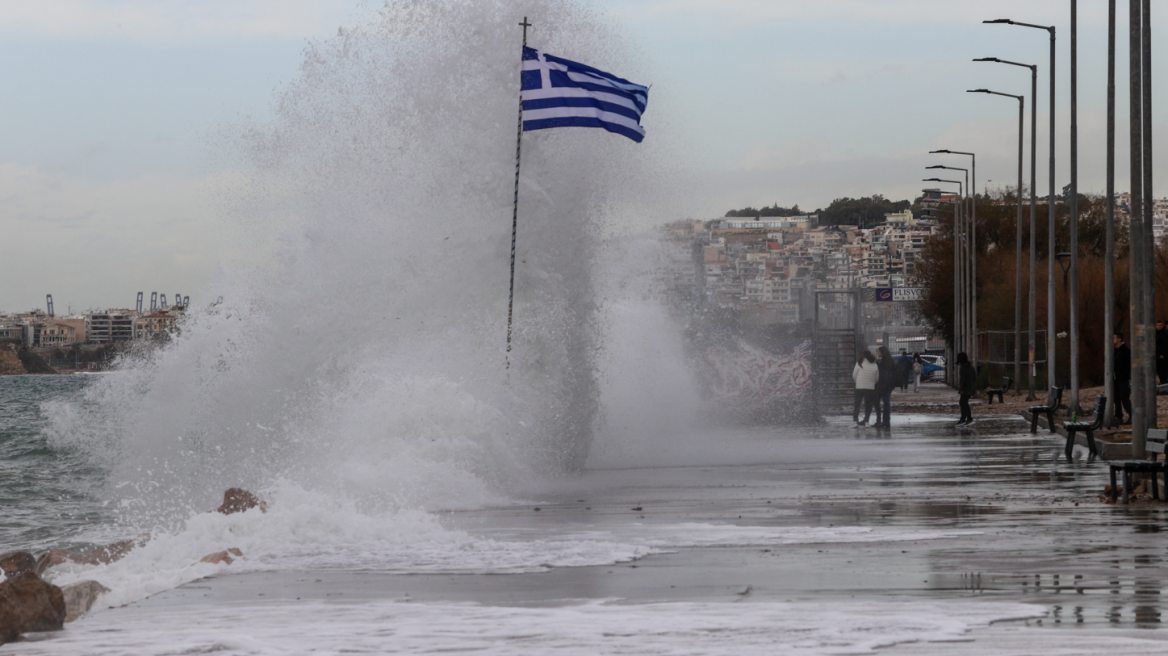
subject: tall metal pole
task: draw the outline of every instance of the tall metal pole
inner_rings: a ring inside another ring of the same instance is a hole
[[[1016,192],[1017,196],[1016,239],[1016,270],[1014,326],[1015,362],[1015,387],[1016,393],[1020,392],[1022,377],[1022,356],[1021,329],[1022,301],[1022,196],[1023,174],[1024,120],[1024,96],[1017,96],[1019,103],[1018,167],[1018,171]]]
[[[1115,207],[1115,68],[1116,42],[1116,0],[1109,0],[1108,35],[1107,127],[1106,162],[1106,221],[1104,322],[1105,326],[1104,336],[1105,352],[1104,372],[1106,405],[1103,411],[1107,427],[1114,425],[1114,400],[1115,396],[1114,373],[1114,350],[1110,345],[1115,329],[1114,309],[1115,305],[1115,273],[1114,269],[1115,259],[1114,213]]]
[[[966,276],[966,309],[965,313],[967,342],[966,352],[972,358],[975,352],[975,346],[976,336],[973,329],[973,306],[972,301],[974,293],[975,280],[973,276],[974,265],[973,260],[975,256],[972,245],[973,226],[972,217],[972,210],[966,213],[964,205],[970,205],[969,199],[972,195],[963,197],[963,211],[965,220]],[[965,182],[964,189],[970,189],[968,170],[965,175]]]
[[[1036,99],[1037,79],[1037,65],[1032,70],[1032,83],[1030,165],[1030,203],[1029,272],[1028,323],[1028,361],[1028,401],[1036,400],[1036,377],[1037,315],[1036,300],[1037,242],[1036,175],[1036,123],[1037,103]]]
[[[1054,26],[1044,26],[1019,22],[1008,19],[982,21],[989,24],[1007,24],[1047,30],[1050,37],[1050,58],[1051,62],[1050,79],[1050,150],[1049,235],[1048,309],[1047,354],[1048,385],[1054,385],[1055,350],[1053,337],[1054,321],[1054,256],[1056,252],[1054,234],[1054,167],[1055,145],[1054,137],[1055,125],[1054,105],[1055,101],[1055,53],[1056,31]],[[1036,256],[1036,238],[1034,220],[1034,177],[1033,173],[1035,136],[1032,122],[1032,190],[1031,268],[1030,348],[1032,353],[1035,347],[1035,320],[1034,295]],[[1033,357],[1031,356],[1030,399],[1034,399],[1034,390]],[[1035,81],[1032,85],[1032,95],[1037,86]],[[1036,112],[1036,104],[1032,102],[1032,112]]]
[[[954,208],[954,229],[953,233],[954,245],[954,332],[952,345],[955,353],[963,350],[963,337],[960,333],[962,326],[962,294],[964,290],[961,279],[962,237],[962,226],[961,209],[964,202],[963,183],[959,180],[946,180],[938,178],[923,179],[924,182],[940,182],[958,185],[959,190],[957,197],[953,202]],[[951,168],[949,167],[936,167],[940,168]],[[947,371],[953,368],[947,367]]]
[[[1153,225],[1154,209],[1153,180],[1153,152],[1152,75],[1150,9],[1150,0],[1143,0],[1141,38],[1142,100],[1143,200],[1144,238],[1142,245],[1145,249],[1144,264],[1143,306],[1144,310],[1145,348],[1144,366],[1146,411],[1148,428],[1154,429],[1158,427],[1156,395],[1156,355],[1154,326],[1155,320],[1155,249]]]
[[[1071,74],[1070,87],[1071,108],[1070,123],[1070,200],[1069,235],[1071,259],[1070,268],[1069,315],[1070,381],[1071,390],[1069,407],[1073,413],[1079,410],[1079,259],[1078,236],[1077,175],[1078,138],[1077,127],[1077,0],[1070,0],[1071,19],[1070,70]]]
[[[979,347],[977,335],[977,256],[978,256],[976,235],[977,225],[976,200],[976,156],[971,153],[971,186],[966,187],[971,190],[969,195],[971,207],[970,229],[971,239],[971,286],[970,290],[971,310],[971,332],[973,341],[970,356],[977,363]]]
[[[943,169],[963,171],[966,177],[966,188],[972,190],[966,201],[969,205],[969,211],[963,218],[963,229],[962,234],[965,239],[963,259],[963,280],[965,280],[963,302],[963,315],[965,319],[963,326],[967,338],[965,342],[965,350],[976,361],[977,352],[976,295],[977,282],[976,269],[977,262],[976,235],[976,199],[975,195],[976,183],[976,157],[974,152],[944,150],[930,151],[930,154],[950,154],[967,155],[971,157],[971,169],[939,165],[926,167],[930,169]],[[987,90],[976,90],[975,92],[995,93]],[[972,185],[969,179],[972,172]]]
[[[960,350],[964,350],[966,354],[974,354],[978,348],[978,337],[974,315],[975,309],[976,268],[975,230],[973,220],[974,206],[968,196],[961,196],[961,215],[959,266],[961,285],[959,295],[953,300],[959,303],[961,310],[960,316],[962,340],[958,342]],[[958,170],[965,175],[965,189],[975,189],[969,185],[969,169],[952,166],[937,165],[924,168],[929,169],[939,168],[949,170]],[[974,156],[973,153],[964,153],[957,151],[931,151],[930,154],[939,153]]]
[[[510,281],[508,307],[506,342],[505,369],[509,369],[509,355],[512,349],[513,304],[514,294],[517,224],[518,191],[519,192],[523,116],[522,99],[522,91],[521,89],[518,113],[516,159],[513,205],[513,226],[510,257]],[[531,25],[525,16],[523,21],[520,25],[523,29],[523,46],[526,47],[526,31]]]
[[[1140,0],[1129,0],[1129,47],[1130,181],[1131,186],[1129,255],[1130,265],[1130,302],[1132,365],[1131,369],[1132,429],[1132,456],[1138,459],[1146,457],[1145,440],[1148,426],[1146,408],[1145,380],[1146,336],[1143,303],[1144,270],[1146,265],[1142,243],[1148,237],[1144,233],[1143,213],[1142,136],[1143,116],[1141,64],[1142,60],[1141,43],[1142,39],[1141,20],[1142,10]]]
[[[1049,87],[1050,103],[1049,117],[1048,224],[1048,271],[1047,364],[1048,386],[1056,385],[1056,312],[1055,255],[1058,251],[1056,243],[1055,156],[1056,144],[1055,138],[1056,60],[1055,42],[1056,38],[1054,26],[1048,28],[1050,36],[1050,83]]]

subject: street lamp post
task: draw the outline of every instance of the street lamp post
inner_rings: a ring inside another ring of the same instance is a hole
[[[1021,349],[1022,282],[1022,195],[1023,173],[1024,121],[1024,95],[1015,95],[992,91],[985,89],[968,90],[969,93],[982,93],[1002,96],[1016,99],[1019,104],[1018,144],[1017,205],[1016,232],[1016,274],[1015,297],[1014,330],[1014,341],[1015,379],[1017,387],[1020,391],[1022,378]]]
[[[973,240],[975,232],[973,213],[964,211],[970,197],[963,197],[963,222],[961,227],[962,245],[961,259],[962,295],[960,299],[962,306],[962,331],[965,338],[962,349],[976,361],[976,326],[974,316],[975,307],[974,299],[976,292],[976,252]],[[942,165],[932,165],[924,168],[963,171],[965,178],[964,188],[975,189],[976,181],[970,186],[970,171],[967,169]]]
[[[1036,274],[1037,268],[1036,255],[1037,251],[1036,186],[1036,117],[1037,65],[1024,64],[992,57],[972,60],[1007,64],[1031,69],[1031,95],[1030,194],[1030,235],[1028,321],[1028,393],[1027,400],[1031,401],[1035,400],[1036,370],[1035,361],[1037,313],[1036,306]]]
[[[1049,166],[1048,217],[1048,329],[1047,341],[1047,373],[1048,385],[1052,385],[1055,378],[1055,343],[1050,334],[1055,321],[1055,293],[1054,272],[1056,247],[1055,222],[1055,116],[1056,66],[1056,27],[1018,22],[1008,19],[982,21],[988,24],[1006,24],[1048,30],[1050,45],[1050,67]]]
[[[1105,368],[1104,372],[1106,405],[1104,409],[1106,425],[1111,427],[1114,422],[1114,350],[1105,346],[1110,341],[1115,330],[1114,308],[1115,304],[1114,277],[1115,253],[1114,227],[1115,191],[1115,67],[1116,43],[1116,0],[1109,0],[1108,37],[1108,60],[1106,150],[1106,182],[1105,269],[1104,316],[1105,332],[1104,336]]]
[[[973,152],[954,151],[943,149],[935,151],[930,151],[930,154],[950,154],[967,155],[971,157],[971,172],[972,184],[967,187],[970,191],[970,206],[971,210],[970,225],[971,249],[972,253],[971,264],[971,272],[972,284],[970,302],[970,319],[971,331],[974,338],[972,356],[975,362],[978,356],[977,325],[977,251],[976,228],[977,224],[976,201],[976,156]]]
[[[1150,0],[1129,0],[1129,49],[1131,217],[1130,259],[1131,265],[1132,399],[1132,452],[1134,458],[1143,458],[1146,452],[1146,430],[1157,426],[1153,323],[1154,317],[1152,154],[1152,111]]]
[[[1070,102],[1071,106],[1070,121],[1070,184],[1069,215],[1070,286],[1069,299],[1070,381],[1071,392],[1069,409],[1073,414],[1079,410],[1080,381],[1079,376],[1079,275],[1077,161],[1078,153],[1077,96],[1077,0],[1070,0]]]
[[[956,349],[960,349],[965,337],[960,334],[962,329],[962,318],[961,308],[963,304],[961,301],[964,291],[961,284],[960,267],[960,257],[962,232],[961,225],[961,204],[960,199],[964,197],[962,182],[954,180],[945,180],[937,178],[931,178],[922,180],[928,182],[939,182],[959,185],[958,199],[954,201],[954,262],[955,270],[954,275],[955,283],[954,306],[954,333],[953,344]]]

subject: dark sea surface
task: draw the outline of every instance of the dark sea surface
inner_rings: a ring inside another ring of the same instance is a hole
[[[75,447],[53,447],[46,433],[47,419],[43,404],[54,401],[80,400],[86,387],[99,377],[90,375],[27,375],[22,376],[0,376],[0,553],[16,550],[38,551],[53,547],[75,547],[90,544],[83,536],[93,528],[107,524],[113,516],[92,492],[103,481],[103,472],[93,464],[82,450]]]

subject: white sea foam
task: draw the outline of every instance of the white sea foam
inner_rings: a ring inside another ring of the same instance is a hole
[[[86,579],[97,580],[112,590],[102,596],[99,607],[120,606],[211,574],[265,571],[300,571],[320,569],[365,570],[392,573],[478,573],[507,574],[540,572],[555,567],[595,566],[627,562],[653,554],[687,548],[766,545],[774,548],[798,544],[915,541],[962,537],[974,532],[954,530],[911,531],[857,527],[755,527],[693,522],[677,524],[627,524],[600,529],[567,525],[539,531],[496,530],[466,531],[444,526],[437,514],[405,509],[363,512],[354,501],[343,502],[286,485],[266,513],[256,509],[230,515],[207,512],[192,517],[180,531],[156,535],[115,563],[92,566],[65,564],[48,570],[47,577],[59,586]],[[237,547],[245,556],[230,565],[202,563],[202,556]]]
[[[634,196],[644,147],[597,130],[552,130],[525,135],[515,294],[514,349],[505,353],[519,60],[514,17],[526,15],[538,22],[541,47],[604,68],[621,61],[621,73],[641,80],[610,22],[574,1],[446,0],[423,2],[389,2],[324,42],[308,44],[300,75],[278,93],[272,119],[224,127],[215,145],[236,186],[214,190],[222,205],[254,238],[255,263],[231,264],[206,297],[224,296],[221,306],[191,308],[176,339],[165,348],[125,359],[119,372],[94,382],[84,404],[50,404],[52,443],[85,451],[109,476],[95,492],[117,511],[121,534],[178,529],[193,510],[213,507],[225,488],[271,489],[286,480],[317,494],[353,502],[364,512],[477,507],[507,495],[513,484],[583,466],[598,419],[601,304],[594,286],[597,244],[625,199]]]
[[[905,642],[955,640],[994,621],[1043,617],[1047,613],[1041,606],[985,602],[862,602],[839,600],[796,602],[622,604],[604,600],[542,608],[384,601],[356,604],[288,600],[283,602],[134,609],[77,622],[58,635],[22,645],[22,653],[33,654],[213,654],[260,656],[298,654],[364,654],[470,652],[486,654],[751,654],[830,655],[870,653],[878,648]]]

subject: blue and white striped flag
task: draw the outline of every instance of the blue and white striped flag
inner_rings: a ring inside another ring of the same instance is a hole
[[[561,127],[598,127],[627,137],[639,143],[646,134],[639,122],[647,103],[648,87],[635,84],[605,72],[524,46],[521,79],[522,118],[524,131]]]

